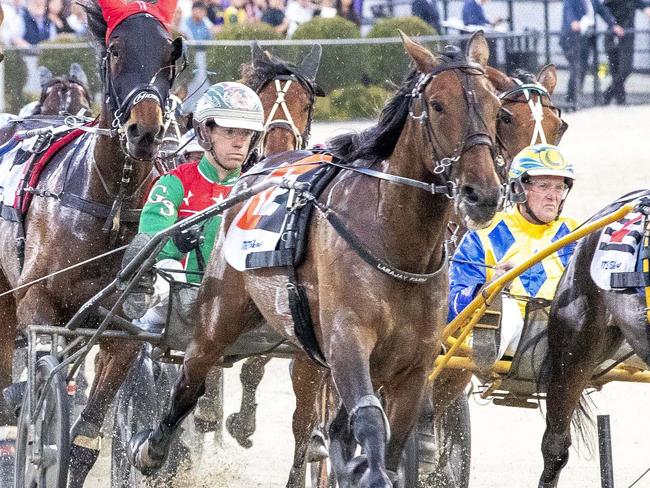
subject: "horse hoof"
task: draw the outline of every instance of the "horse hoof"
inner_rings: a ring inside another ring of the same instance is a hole
[[[312,434],[309,445],[307,453],[307,460],[311,463],[323,461],[329,457],[329,454],[326,446],[325,439],[323,434],[320,430],[316,429]]]
[[[226,422],[226,428],[229,433],[239,444],[241,446],[247,449],[252,447],[253,443],[249,438],[253,431],[244,428],[241,421],[241,415],[238,413],[233,413],[227,417]]]
[[[150,476],[163,466],[167,452],[158,452],[151,447],[150,443],[150,439],[153,432],[151,428],[137,433],[129,441],[126,452],[129,462],[145,476]]]

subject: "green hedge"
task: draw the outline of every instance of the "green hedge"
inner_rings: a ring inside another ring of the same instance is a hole
[[[400,84],[410,69],[410,60],[404,50],[403,45],[400,43],[377,46],[369,45],[367,57],[365,63],[368,78],[371,83],[382,85],[389,83]],[[399,36],[399,30],[411,37],[415,36],[436,35],[435,29],[418,17],[406,17],[390,18],[379,20],[368,33],[367,38],[383,38]]]
[[[364,71],[362,61],[363,50],[359,49],[359,46],[345,45],[338,46],[330,45],[323,48],[320,68],[317,78],[318,82],[327,93],[338,87],[361,83]],[[359,28],[353,23],[340,17],[328,18],[316,17],[308,22],[301,24],[295,32],[292,38],[297,40],[320,39],[355,39],[360,37]]]
[[[23,52],[12,50],[7,50],[5,53],[5,58],[3,62],[5,70],[5,108],[6,112],[16,114],[19,112],[20,108],[30,101],[23,93],[22,87],[25,86],[27,78],[27,69],[23,59]]]
[[[71,50],[69,49],[51,49],[42,51],[39,57],[39,65],[45,66],[52,72],[54,76],[61,76],[69,73],[70,65],[75,62],[80,64],[87,76],[91,93],[99,93],[102,89],[99,68],[94,49],[89,48]],[[62,39],[55,41],[42,43],[43,48],[53,44],[57,45],[73,43],[79,43],[78,39]]]
[[[333,90],[328,97],[317,99],[315,108],[314,115],[317,120],[342,120],[364,118],[377,118],[386,101],[391,94],[389,91],[379,86],[366,86],[359,84]]]

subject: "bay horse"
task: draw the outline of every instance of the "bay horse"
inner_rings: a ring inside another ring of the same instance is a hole
[[[346,135],[332,141],[332,154],[350,168],[337,174],[317,202],[323,213],[311,223],[305,260],[297,272],[309,302],[316,339],[342,403],[332,434],[331,452],[351,440],[363,448],[364,456],[352,459],[352,453],[340,451],[331,459],[341,486],[393,487],[388,472],[396,472],[403,446],[413,430],[425,390],[426,377],[440,348],[440,335],[446,319],[448,287],[443,243],[449,213],[454,204],[471,228],[488,225],[502,200],[501,186],[494,165],[494,143],[499,102],[484,74],[490,50],[481,31],[470,39],[467,59],[457,49],[447,48],[438,56],[403,35],[404,48],[417,66],[383,110],[377,125],[358,135]],[[291,315],[276,308],[276,292],[286,297],[287,275],[276,268],[239,272],[226,263],[222,249],[225,232],[239,209],[235,206],[224,214],[224,224],[199,291],[195,334],[187,350],[181,374],[173,390],[171,404],[156,430],[138,432],[129,443],[130,457],[141,472],[152,473],[163,463],[175,430],[193,408],[202,392],[207,372],[244,331],[266,322],[281,336],[295,343]],[[327,371],[302,353],[295,358],[293,380],[297,403],[292,424],[297,448],[287,486],[303,486],[306,445],[315,420],[314,404]],[[385,265],[375,268],[366,264],[326,218],[336,214],[366,251]],[[293,155],[285,153],[266,160],[272,166],[288,160]],[[374,395],[380,388],[383,403]],[[240,185],[256,179],[243,177]],[[309,153],[296,153],[295,159]]]
[[[535,75],[519,71],[510,76],[492,67],[487,66],[486,75],[498,94],[502,104],[497,121],[497,142],[502,160],[499,169],[500,176],[505,181],[513,157],[527,146],[542,141],[558,145],[568,126],[562,119],[560,110],[553,105],[551,98],[557,84],[557,74],[555,65],[546,65]],[[467,370],[445,369],[431,386],[431,395],[426,398],[424,409],[418,429],[420,435],[420,442],[425,444],[425,451],[434,452],[438,446],[427,446],[431,435],[440,424],[443,430],[454,424],[458,401],[471,381],[473,373]],[[443,466],[445,472],[431,474],[431,480],[445,478],[450,486],[467,487],[469,483],[469,464],[467,464],[460,479],[446,471],[451,466]],[[463,236],[466,230],[461,221],[453,217],[451,221],[457,223],[451,238],[455,242]],[[535,111],[540,111],[541,117],[535,115]]]
[[[73,143],[61,148],[46,167],[24,220],[26,240],[24,266],[20,267],[15,242],[19,224],[0,219],[0,294],[74,264],[99,255],[130,241],[137,229],[138,211],[144,202],[147,187],[155,176],[152,160],[159,148],[165,102],[183,56],[182,38],[172,39],[163,22],[175,11],[175,2],[159,2],[159,7],[138,1],[136,10],[115,25],[115,7],[110,0],[88,1],[84,5],[88,15],[88,25],[100,62],[104,96],[99,120]],[[114,255],[0,297],[0,386],[10,385],[12,377],[11,365],[16,334],[31,324],[64,325],[81,305],[106,285],[120,268],[120,257]],[[80,487],[99,453],[100,429],[109,405],[139,349],[140,344],[105,340],[101,344],[96,363],[96,372],[88,403],[73,429],[69,487]],[[15,422],[14,411],[3,402],[0,420],[3,424]],[[108,26],[105,16],[113,20]]]
[[[544,467],[539,482],[539,488],[557,488],[561,471],[567,463],[571,444],[571,425],[573,420],[581,433],[582,422],[586,420],[584,407],[581,402],[583,392],[589,386],[598,365],[608,359],[614,359],[617,350],[625,341],[646,365],[650,365],[650,344],[648,333],[647,307],[644,295],[633,288],[609,290],[602,289],[593,281],[590,269],[598,244],[601,232],[595,232],[578,241],[572,257],[558,285],[549,316],[548,331],[548,354],[540,383],[547,386],[546,405],[546,426],[541,447],[544,463]],[[647,215],[648,203],[646,198],[642,203],[642,211]],[[606,215],[601,211],[596,217]],[[610,207],[611,212],[617,208]]]
[[[283,152],[305,149],[309,142],[315,99],[325,95],[322,88],[315,82],[319,67],[322,49],[320,45],[314,45],[310,51],[299,63],[291,64],[263,50],[255,41],[251,50],[251,63],[243,65],[241,70],[242,82],[257,92],[264,108],[265,118],[265,132],[260,142],[262,158]],[[240,375],[242,388],[241,410],[230,415],[226,423],[227,430],[240,445],[247,448],[252,447],[252,442],[249,438],[255,431],[256,404],[255,399],[256,390],[264,374],[265,365],[270,361],[271,356],[256,356],[248,359],[243,363]],[[200,406],[206,404],[202,399]]]
[[[54,76],[50,70],[44,67],[39,67],[41,88],[41,96],[31,115],[76,115],[91,116],[92,95],[89,90],[87,77],[81,66],[77,63],[72,63],[68,75]]]

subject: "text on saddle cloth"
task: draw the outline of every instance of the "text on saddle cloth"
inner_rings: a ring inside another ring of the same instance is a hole
[[[288,219],[288,210],[294,202],[294,191],[277,186],[260,193],[248,200],[240,210],[227,231],[224,246],[225,258],[231,266],[240,271],[259,268],[296,264],[293,259],[301,254],[300,250],[305,239],[301,238],[303,232],[297,231],[299,243],[295,249],[283,249],[283,241]],[[337,169],[322,163],[332,160],[331,155],[317,153],[291,163],[283,163],[269,173],[265,178],[286,178],[294,181],[310,183],[311,193],[317,192],[325,186],[325,180],[329,181]],[[304,225],[299,225],[299,229],[304,230],[309,216],[302,220]],[[311,205],[301,211],[311,213]]]
[[[642,277],[641,268],[641,247],[647,218],[642,212],[632,212],[624,218],[604,228],[601,232],[591,265],[590,270],[592,279],[601,289],[606,290],[629,288],[637,288],[641,291],[644,287],[642,282],[636,283],[636,278]]]

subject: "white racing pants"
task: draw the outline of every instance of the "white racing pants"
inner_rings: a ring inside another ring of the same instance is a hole
[[[154,284],[154,297],[152,305],[147,311],[144,316],[133,321],[134,324],[148,331],[161,330],[164,326],[166,321],[169,301],[170,285],[168,281],[162,277],[160,273],[156,273]],[[158,262],[154,268],[159,268],[167,270],[183,270],[183,266],[179,261],[172,259],[166,259]],[[170,273],[175,281],[186,282],[186,277],[185,273]]]

